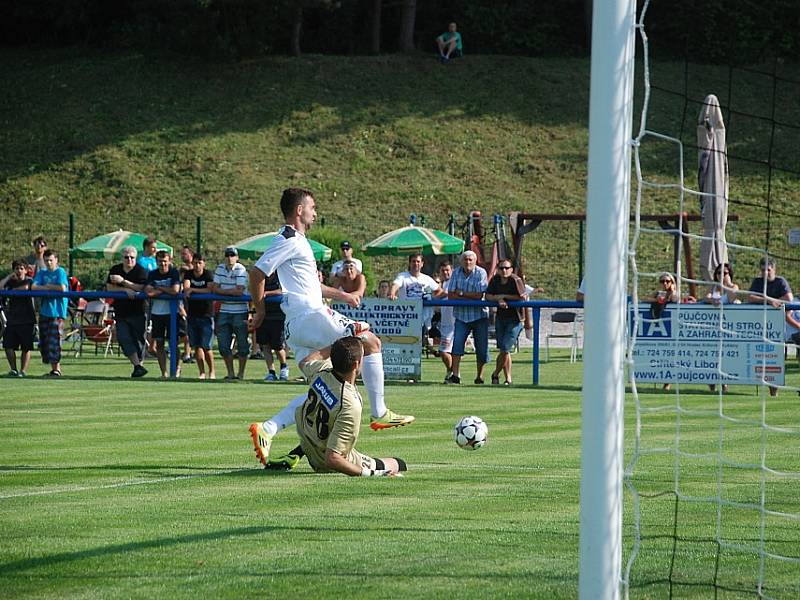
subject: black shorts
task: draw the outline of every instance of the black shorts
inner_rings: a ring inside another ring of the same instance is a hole
[[[151,332],[152,338],[159,341],[164,340],[168,342],[170,335],[170,315],[151,315],[151,322],[152,323]]]
[[[264,320],[261,325],[256,331],[256,344],[268,346],[274,350],[279,350],[284,348],[285,344],[284,330],[285,320],[282,319],[278,320]]]
[[[35,323],[29,323],[25,324],[8,324],[3,335],[3,345],[4,349],[28,351],[32,350],[34,345],[34,333]]]

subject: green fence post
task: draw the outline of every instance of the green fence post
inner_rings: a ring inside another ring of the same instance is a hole
[[[195,247],[197,253],[202,254],[201,246],[202,238],[202,218],[198,215],[196,218],[196,238]]]
[[[69,230],[68,239],[69,251],[74,247],[74,213],[70,212],[69,215]],[[73,275],[73,257],[70,251],[69,253],[68,264],[68,272],[70,277],[74,276]]]

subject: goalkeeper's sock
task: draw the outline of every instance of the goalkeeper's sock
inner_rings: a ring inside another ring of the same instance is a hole
[[[376,418],[380,418],[386,413],[387,409],[384,399],[384,376],[382,354],[378,352],[370,354],[365,356],[362,363],[362,376],[369,398],[371,411],[371,415]]]
[[[263,426],[270,435],[274,435],[279,431],[294,424],[295,422],[295,410],[305,401],[307,394],[300,394],[294,398],[278,413],[270,419],[264,421]]]

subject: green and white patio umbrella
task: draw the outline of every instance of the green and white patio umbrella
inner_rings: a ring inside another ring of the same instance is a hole
[[[234,244],[238,251],[241,258],[258,259],[271,245],[278,232],[275,231],[252,236]],[[307,238],[313,252],[315,260],[320,261],[325,261],[330,260],[332,252],[330,248],[314,240]]]
[[[90,258],[94,259],[121,260],[121,249],[127,246],[134,246],[141,254],[143,241],[149,236],[144,234],[131,232],[120,229],[120,230],[95,237],[69,250],[69,255],[73,258]],[[172,254],[174,248],[160,241],[156,241],[157,250],[166,250]]]
[[[420,253],[426,255],[460,254],[464,248],[464,241],[439,230],[426,228],[413,225],[409,225],[386,233],[366,244],[363,249],[366,255],[371,256],[381,255],[404,256]]]

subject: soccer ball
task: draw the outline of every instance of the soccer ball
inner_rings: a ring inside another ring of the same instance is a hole
[[[465,416],[458,421],[454,428],[454,438],[456,443],[460,448],[471,451],[479,449],[485,445],[488,437],[488,426],[482,419],[476,416]]]

